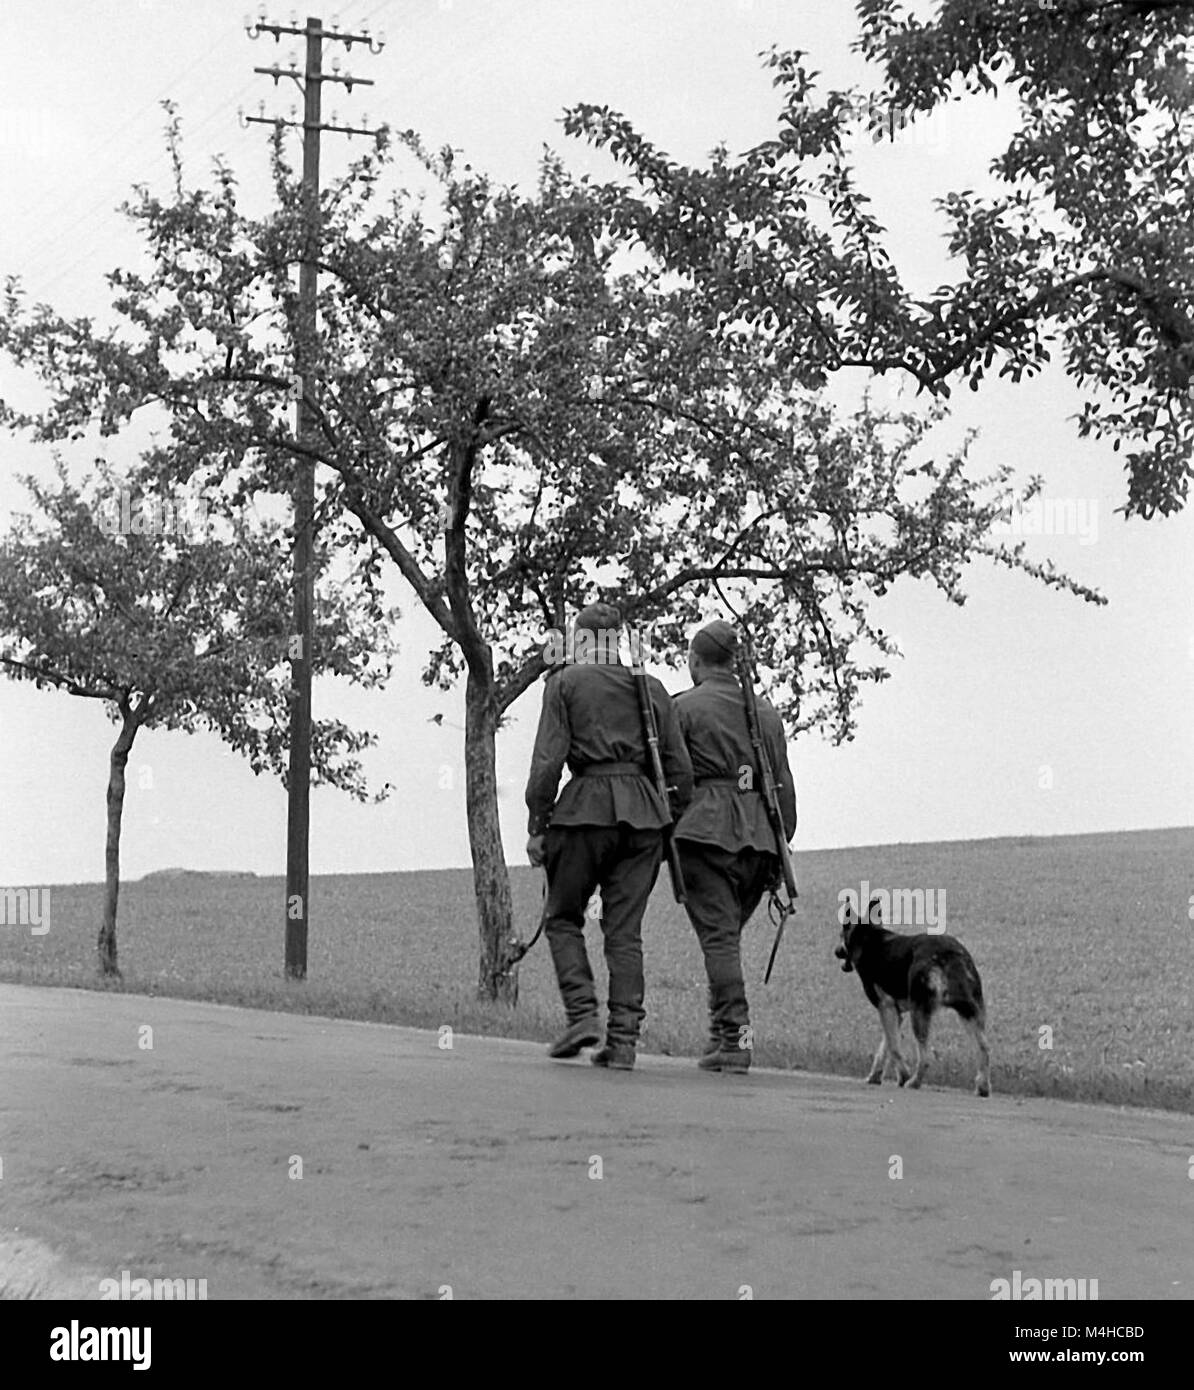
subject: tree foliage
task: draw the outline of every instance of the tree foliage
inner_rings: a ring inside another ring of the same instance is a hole
[[[782,100],[777,135],[734,159],[721,147],[704,167],[683,165],[656,148],[623,114],[601,105],[579,103],[565,116],[568,132],[608,151],[627,175],[608,204],[612,223],[691,281],[720,332],[757,324],[771,337],[777,368],[815,388],[844,367],[908,373],[922,390],[943,398],[962,380],[975,390],[992,367],[1014,381],[1034,375],[1057,349],[1085,397],[1077,429],[1128,446],[1126,513],[1147,517],[1177,510],[1186,500],[1191,470],[1194,323],[1187,312],[1194,280],[1191,150],[1194,130],[1189,53],[1194,4],[1015,0],[944,0],[932,21],[913,18],[894,0],[859,0],[860,50],[883,69],[884,87],[866,99],[922,115],[972,93],[1012,94],[1021,104],[1021,129],[992,169],[1006,189],[988,197],[960,189],[937,200],[959,277],[925,297],[906,290],[852,166],[858,91],[819,90],[801,52],[774,49],[764,56]]]
[[[235,506],[260,490],[284,492],[296,457],[313,456],[322,467],[319,515],[328,552],[361,545],[355,578],[372,587],[388,555],[443,633],[424,674],[445,687],[470,666],[485,680],[498,716],[542,673],[542,638],[596,591],[617,598],[632,621],[655,625],[661,655],[674,656],[719,582],[753,581],[764,663],[787,673],[785,709],[797,726],[850,734],[861,682],[882,678],[891,642],[867,618],[867,602],[901,575],[929,578],[957,602],[966,560],[984,553],[1089,597],[1093,595],[988,534],[1010,500],[1007,472],[973,479],[960,452],[935,460],[925,438],[935,414],[892,417],[867,406],[841,421],[815,393],[831,367],[883,357],[864,324],[875,288],[889,281],[868,251],[875,226],[856,226],[846,193],[837,205],[850,243],[839,254],[799,211],[796,171],[777,167],[756,195],[771,238],[750,269],[735,268],[723,207],[695,220],[688,204],[720,170],[728,203],[735,178],[722,151],[711,175],[659,173],[677,192],[675,206],[569,176],[559,159],[547,154],[533,195],[499,187],[446,150],[433,154],[409,131],[395,142],[439,194],[439,209],[402,186],[383,203],[379,190],[394,161],[385,139],[323,196],[319,342],[298,345],[294,273],[304,242],[298,182],[278,139],[272,151],[279,210],[257,221],[239,211],[233,174],[217,162],[215,190],[184,189],[178,128],[169,136],[178,179],[171,201],[141,191],[131,211],[154,258],[150,274],[112,273],[122,333],[26,307],[13,287],[0,329],[11,356],[39,372],[54,401],[41,415],[4,415],[44,440],[68,437],[96,418],[111,433],[148,403],[168,410],[169,438],[145,457],[162,478],[225,486]],[[320,423],[315,442],[295,439],[289,420],[294,353],[303,353]],[[840,304],[835,322],[773,283],[792,275]],[[613,152],[655,169],[654,157],[610,126]]]
[[[11,677],[103,702],[114,723],[130,718],[136,727],[213,732],[247,758],[255,773],[286,774],[290,584],[285,537],[276,522],[239,518],[233,535],[226,517],[207,516],[201,534],[122,533],[110,524],[131,482],[98,459],[98,478],[72,484],[60,459],[56,484],[25,480],[36,511],[19,516],[0,546],[0,669]],[[389,639],[360,613],[359,603],[331,591],[316,604],[318,671],[373,687],[389,673]],[[316,779],[367,800],[367,786],[358,755],[377,740],[330,717],[319,721],[315,736]],[[137,488],[136,516],[155,495],[150,483]],[[159,512],[168,515],[174,501],[157,493]]]

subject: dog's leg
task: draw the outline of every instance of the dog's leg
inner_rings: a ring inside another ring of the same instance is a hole
[[[929,1056],[928,1041],[932,1015],[930,1011],[922,1006],[914,1005],[911,1011],[911,1021],[912,1031],[917,1047],[917,1054],[914,1073],[908,1085],[914,1088],[919,1088],[927,1070]]]
[[[892,1079],[899,1080],[900,1072],[895,1059],[890,1049],[886,1048],[886,1057],[884,1075],[884,1079]],[[902,1014],[897,1010],[894,1016],[894,1031],[898,1042],[902,1032]]]
[[[978,1054],[979,1064],[975,1082],[975,1091],[978,1096],[985,1097],[990,1096],[990,1056],[982,1022],[977,1018],[963,1019],[964,1024],[973,1037]]]
[[[912,1074],[901,1052],[898,1037],[900,1017],[893,1000],[883,997],[879,1006],[880,1019],[882,1023],[889,1056],[896,1066],[900,1086],[904,1085]]]
[[[881,1085],[887,1061],[887,1041],[885,1032],[880,1039],[869,1074],[866,1079],[869,1084]]]

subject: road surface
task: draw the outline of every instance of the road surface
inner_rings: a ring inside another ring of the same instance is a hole
[[[99,1297],[101,1278],[205,1278],[208,1298],[991,1298],[993,1279],[1098,1279],[1098,1298],[1194,1296],[1194,1121],[1189,1116],[998,1096],[985,1101],[960,1092],[873,1087],[848,1079],[759,1070],[746,1077],[706,1076],[689,1060],[643,1055],[632,1074],[548,1061],[540,1044],[438,1033],[131,995],[0,985],[0,1292],[10,1297]]]

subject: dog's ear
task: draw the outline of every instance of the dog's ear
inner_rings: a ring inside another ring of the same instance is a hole
[[[855,913],[851,901],[848,897],[840,910],[838,915],[840,925],[844,928],[858,924],[859,919]]]
[[[867,916],[868,922],[873,925],[880,925],[882,922],[882,899],[878,894],[872,897],[868,907]]]

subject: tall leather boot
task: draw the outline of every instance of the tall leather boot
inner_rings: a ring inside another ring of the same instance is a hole
[[[701,1055],[709,1055],[720,1051],[722,1047],[722,1036],[720,1027],[717,1019],[716,1004],[713,987],[710,985],[708,989],[708,1036]]]
[[[731,982],[720,982],[710,987],[711,1015],[719,1046],[716,1050],[708,1051],[699,1059],[698,1066],[709,1071],[747,1072],[752,1061],[752,1048],[743,1046],[744,1030],[750,1023],[744,983],[740,980]]]

